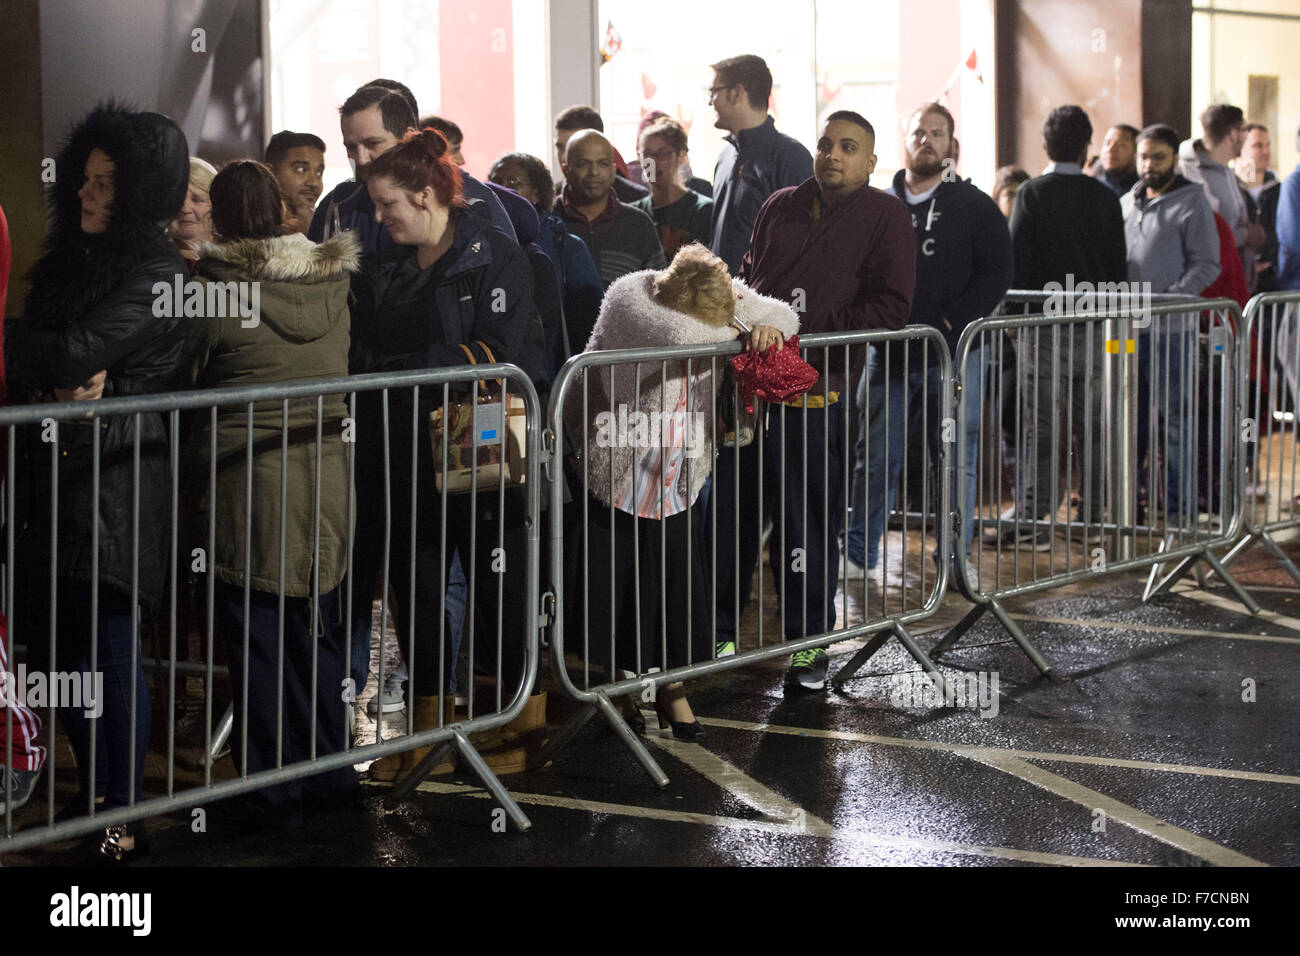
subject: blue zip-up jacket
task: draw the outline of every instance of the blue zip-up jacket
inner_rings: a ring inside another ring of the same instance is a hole
[[[714,176],[711,250],[724,260],[731,275],[738,274],[743,256],[748,249],[759,211],[770,196],[779,189],[796,186],[813,177],[813,164],[810,152],[795,139],[776,130],[773,118],[769,115],[761,125],[727,137],[715,168]]]
[[[567,349],[563,337],[552,344],[552,352],[557,368],[572,355],[582,351],[591,334],[600,310],[604,289],[595,261],[583,240],[567,230],[564,221],[552,213],[543,219],[537,241],[554,265],[563,298]]]
[[[1276,226],[1278,245],[1277,286],[1278,290],[1300,290],[1300,164],[1281,184],[1278,200]]]
[[[374,205],[364,185],[356,180],[349,180],[340,184],[318,205],[307,233],[308,239],[318,242],[340,230],[351,230],[357,233],[363,253],[371,253],[395,245],[387,229],[376,222]],[[467,200],[486,203],[486,210],[472,210],[481,213],[485,211],[489,214],[491,223],[517,242],[515,231],[509,217],[497,196],[485,185],[462,171],[462,189]],[[332,222],[337,212],[337,223]]]

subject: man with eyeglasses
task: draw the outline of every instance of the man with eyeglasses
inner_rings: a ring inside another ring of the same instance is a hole
[[[778,189],[799,185],[813,176],[812,156],[804,146],[790,136],[778,132],[768,109],[773,80],[765,60],[755,55],[743,55],[714,63],[714,79],[708,91],[709,102],[716,112],[715,127],[728,132],[714,172],[714,208],[710,248],[726,262],[729,272],[736,275],[749,244],[758,213],[766,199]]]

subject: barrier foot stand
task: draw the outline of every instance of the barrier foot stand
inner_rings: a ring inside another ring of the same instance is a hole
[[[211,766],[215,764],[227,742],[233,730],[234,704],[230,703],[221,718],[212,739],[212,745],[207,757],[207,765]]]
[[[386,808],[391,809],[416,789],[427,777],[429,773],[447,757],[454,744],[451,738],[432,748],[420,762],[405,776],[396,782],[385,799]]]
[[[948,699],[946,683],[943,677],[931,659],[917,644],[914,639],[901,624],[895,622],[893,626],[893,633],[904,646],[909,653],[929,676],[943,699]]]
[[[1259,536],[1264,545],[1278,560],[1289,574],[1300,584],[1300,570],[1283,550],[1268,534],[1264,533]],[[1226,558],[1221,562],[1226,565]]]
[[[1051,666],[1028,639],[1021,628],[1014,622],[1001,604],[995,599],[991,599],[989,605],[990,609],[1038,670],[1045,676],[1051,676],[1052,672]]]
[[[843,666],[836,673],[832,679],[832,683],[838,687],[844,682],[853,678],[861,668],[888,640],[892,632],[888,630],[880,630],[873,634],[865,645]]]
[[[981,617],[989,610],[989,605],[982,603],[974,606],[931,650],[930,654],[931,658],[936,660],[958,643]]]
[[[642,742],[632,730],[603,691],[596,691],[598,707],[624,743],[633,753],[657,788],[664,789],[668,784],[669,778],[651,755]]]
[[[568,742],[597,712],[597,705],[588,703],[582,705],[572,717],[551,736],[536,756],[534,761],[535,767],[545,767],[553,758],[556,753],[565,746]]]
[[[460,730],[456,729],[453,740],[460,754],[471,770],[479,779],[518,830],[523,833],[530,829],[531,823],[496,775],[490,769]]]
[[[1180,560],[1170,573],[1161,579],[1160,575],[1165,563],[1158,563],[1153,565],[1150,570],[1141,602],[1146,603],[1153,598],[1168,592],[1187,572],[1200,558],[1200,554],[1194,554]]]
[[[1223,581],[1252,615],[1258,615],[1261,611],[1261,607],[1245,589],[1226,569],[1207,547],[1202,556],[1212,569]]]
[[[1226,567],[1263,537],[1267,536],[1252,532],[1243,537],[1226,552],[1220,559],[1220,563]]]

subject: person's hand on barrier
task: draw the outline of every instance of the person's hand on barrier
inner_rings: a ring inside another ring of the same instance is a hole
[[[67,389],[55,388],[54,393],[57,401],[74,401],[95,400],[102,397],[106,380],[106,370],[102,370],[75,389]]]
[[[784,339],[781,333],[774,327],[762,325],[756,325],[752,330],[749,337],[749,347],[752,352],[762,353],[774,344],[779,346],[784,344]]]

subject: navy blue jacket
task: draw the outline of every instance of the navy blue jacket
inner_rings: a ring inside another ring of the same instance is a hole
[[[715,168],[714,176],[711,250],[726,262],[729,271],[733,276],[738,274],[743,256],[748,249],[759,211],[770,196],[779,189],[796,186],[813,177],[812,157],[808,150],[793,138],[776,130],[773,118],[769,115],[763,124],[727,137]]]
[[[307,233],[308,238],[317,243],[338,230],[354,230],[358,235],[363,252],[369,253],[395,245],[387,229],[376,222],[374,205],[364,185],[355,180],[348,180],[334,188],[317,207]],[[516,238],[510,219],[496,194],[483,183],[462,172],[462,189],[467,200],[486,203],[486,209],[474,210],[489,214],[491,223],[504,232],[512,239]],[[331,222],[336,207],[338,218],[337,229]]]
[[[1011,239],[1006,220],[994,202],[974,185],[961,180],[941,181],[931,196],[921,203],[914,203],[905,188],[905,170],[897,171],[890,191],[905,204],[910,214],[917,245],[915,290],[911,305],[910,322],[939,328],[953,350],[964,327],[978,318],[991,314],[1010,286],[1014,274]]]

